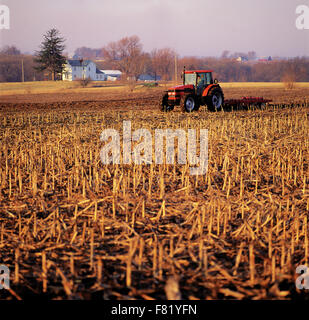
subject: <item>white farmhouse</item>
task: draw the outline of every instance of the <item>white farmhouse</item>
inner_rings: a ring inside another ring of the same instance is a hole
[[[62,74],[62,80],[72,81],[77,80],[86,79],[88,78],[94,81],[105,81],[106,77],[104,73],[97,68],[96,64],[93,61],[89,60],[78,59],[74,60],[67,60],[67,63],[64,68]]]

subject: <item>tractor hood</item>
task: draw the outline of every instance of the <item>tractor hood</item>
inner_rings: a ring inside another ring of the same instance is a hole
[[[194,90],[194,85],[180,85],[178,86],[171,87],[167,90],[170,91],[179,91]]]

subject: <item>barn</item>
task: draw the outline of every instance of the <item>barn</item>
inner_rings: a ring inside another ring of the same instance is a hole
[[[161,80],[161,76],[154,76],[147,74],[143,74],[139,76],[138,81],[151,82],[155,81],[159,81]]]
[[[110,81],[114,81],[119,80],[121,79],[122,73],[120,70],[99,70],[105,74],[106,80]]]

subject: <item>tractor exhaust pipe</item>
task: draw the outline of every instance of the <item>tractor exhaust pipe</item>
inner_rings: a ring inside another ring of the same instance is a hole
[[[182,75],[183,79],[183,85],[185,85],[185,66],[184,66]]]

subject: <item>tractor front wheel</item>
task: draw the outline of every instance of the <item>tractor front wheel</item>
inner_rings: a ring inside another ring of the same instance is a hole
[[[195,96],[193,95],[186,95],[188,96],[184,96],[181,100],[181,103],[180,103],[183,109],[183,111],[190,113],[194,111],[198,111],[199,107],[199,104]]]
[[[175,108],[174,107],[173,105],[169,105],[168,102],[168,94],[165,94],[162,99],[161,106],[161,111],[166,112],[171,111]]]

